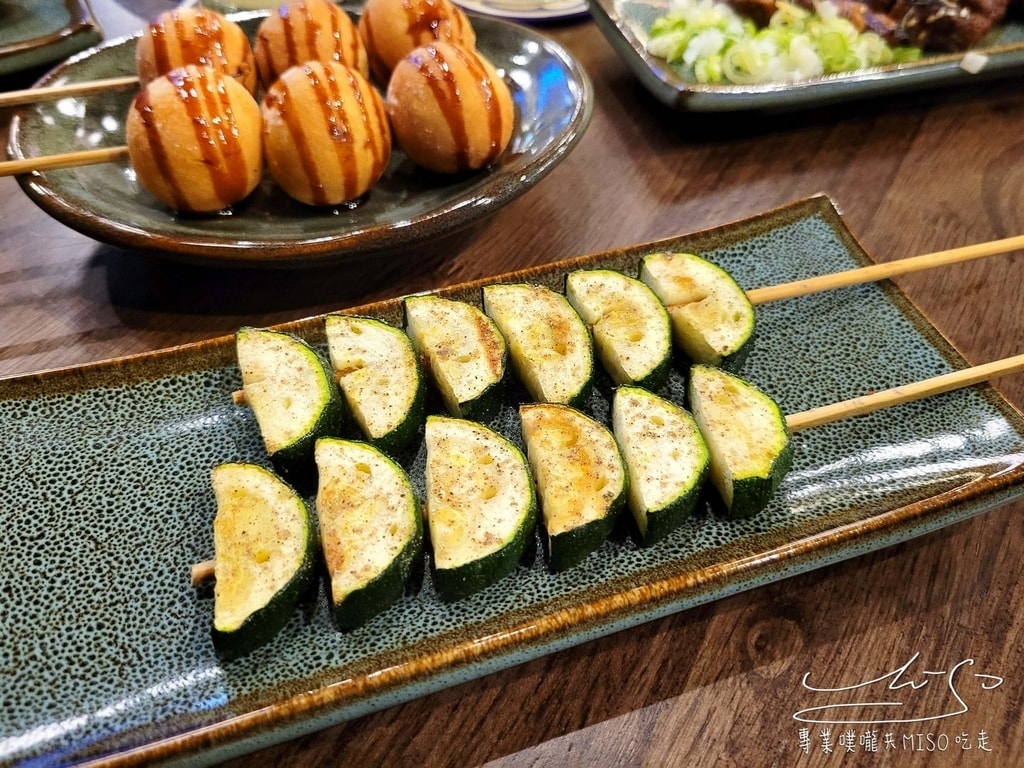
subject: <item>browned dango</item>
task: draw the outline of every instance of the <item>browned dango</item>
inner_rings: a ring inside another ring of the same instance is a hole
[[[260,23],[255,40],[255,57],[261,81],[268,88],[287,68],[310,61],[334,62],[353,67],[366,77],[370,74],[367,52],[355,24],[345,10],[328,0],[292,0],[277,7]]]
[[[257,74],[252,47],[246,34],[238,24],[213,11],[201,8],[180,8],[162,13],[144,29],[136,44],[136,68],[140,81],[144,84],[174,69],[188,65],[209,67],[236,79],[250,91],[254,91],[257,84]]]
[[[456,44],[469,48],[475,47],[475,32],[468,18],[452,0],[366,0],[357,26],[370,58],[371,73],[382,82],[386,82],[397,63],[417,47],[438,41]]]
[[[335,205],[356,199],[368,191],[384,172],[390,159],[392,140],[382,97],[359,71],[334,62],[310,62],[287,69],[268,90],[262,101],[264,148],[268,168],[276,183],[291,197],[313,206]]]
[[[455,173],[480,169],[495,160],[509,144],[514,124],[514,106],[509,88],[490,62],[475,50],[439,42],[415,49],[395,67],[387,89],[386,104],[396,142],[414,163],[439,173]]]
[[[131,103],[126,120],[126,137],[131,165],[141,186],[164,204],[177,211],[207,213],[222,211],[247,197],[260,182],[262,171],[261,115],[259,106],[250,92],[236,80],[210,68],[189,65],[169,72],[144,85]]]

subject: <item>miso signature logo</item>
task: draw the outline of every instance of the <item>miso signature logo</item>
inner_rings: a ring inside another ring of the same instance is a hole
[[[834,687],[819,687],[811,684],[811,673],[805,673],[801,681],[802,687],[823,702],[795,713],[792,718],[802,722],[828,724],[890,724],[935,721],[967,713],[971,703],[1003,685],[1004,677],[973,671],[975,660],[968,657],[945,669],[935,670],[926,669],[919,663],[920,653],[915,653],[904,664],[876,677],[856,683]]]

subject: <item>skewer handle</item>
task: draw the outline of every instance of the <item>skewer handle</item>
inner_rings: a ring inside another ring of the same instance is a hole
[[[113,147],[90,150],[85,150],[33,158],[0,162],[0,177],[16,175],[34,172],[111,162],[117,162],[128,158],[128,148],[124,146]]]
[[[199,587],[215,579],[215,560],[208,560],[202,562],[196,563],[191,566],[190,575],[190,583],[192,587]]]
[[[69,96],[85,95],[91,93],[128,88],[138,86],[140,82],[136,76],[119,77],[73,83],[57,86],[30,88],[0,94],[0,108]]]
[[[910,384],[790,415],[786,419],[787,426],[794,432],[853,416],[866,414],[883,408],[904,403],[990,380],[1005,375],[1024,370],[1024,354],[989,363],[964,369]]]
[[[1015,236],[988,242],[966,246],[816,277],[747,291],[747,296],[752,304],[760,304],[782,299],[796,297],[841,287],[875,281],[936,267],[978,259],[1024,248],[1024,236]]]

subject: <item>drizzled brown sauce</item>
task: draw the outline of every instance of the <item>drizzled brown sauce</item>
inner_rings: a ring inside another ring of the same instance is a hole
[[[287,58],[286,62],[275,62],[274,67],[279,73],[292,64],[321,58],[318,52],[318,45],[323,29],[313,10],[306,3],[302,2],[290,6],[282,5],[277,9],[282,22]],[[352,34],[348,35],[347,46],[342,31],[342,21],[339,14],[328,10],[319,16],[327,15],[330,24],[329,35],[333,42],[328,48],[331,60],[344,64],[355,65],[358,61],[360,42],[357,35]],[[305,31],[300,40],[298,31],[301,27]],[[301,17],[295,18],[291,11],[298,11]]]
[[[444,54],[434,44],[424,47],[426,55],[413,60],[434,96],[435,101],[449,128],[455,145],[457,171],[465,171],[472,167],[469,151],[471,143],[459,84],[473,83],[479,88],[488,121],[489,138],[488,151],[481,164],[487,164],[500,153],[503,123],[502,116],[488,73],[478,58],[458,48],[453,47],[447,48],[456,54],[460,63],[468,70],[469,77],[463,79],[456,76],[454,62],[446,61]]]
[[[153,54],[158,73],[164,73],[178,66],[189,64],[208,66],[231,75],[237,74],[228,71],[230,66],[225,50],[227,42],[225,30],[216,15],[211,12],[197,10],[189,14],[172,13],[151,24],[148,30],[153,44]],[[164,22],[167,18],[174,23],[170,26]]]
[[[336,157],[341,171],[344,201],[357,197],[360,175],[360,148],[357,144],[358,136],[351,121],[355,119],[362,123],[367,137],[363,143],[372,159],[371,173],[373,179],[379,176],[387,159],[385,143],[381,136],[386,116],[378,105],[371,116],[361,85],[361,80],[350,69],[343,67],[335,69],[328,66],[306,64],[302,69],[306,76],[306,80],[313,92],[313,98],[307,100],[310,106],[319,105],[334,144]],[[268,103],[277,110],[287,127],[309,186],[310,195],[315,205],[327,205],[338,201],[331,200],[304,128],[320,124],[303,114],[301,94],[289,88],[290,80],[284,77],[267,96]],[[347,77],[348,88],[338,81],[335,72],[342,73]]]
[[[164,76],[174,87],[174,96],[182,102],[195,132],[195,144],[201,154],[203,166],[208,170],[209,181],[216,197],[228,204],[243,198],[247,190],[246,164],[229,98],[223,83],[217,81],[211,70],[198,68],[178,68]],[[142,88],[134,100],[134,107],[140,115],[146,134],[151,155],[174,200],[174,207],[183,210],[190,210],[190,196],[175,172],[175,160],[165,143],[150,97],[151,88]]]
[[[401,7],[405,14],[405,29],[411,48],[437,41],[457,42],[463,39],[467,33],[468,20],[449,5],[435,0],[404,0]],[[373,23],[364,23],[363,30],[366,37],[367,48],[372,52],[376,49]]]

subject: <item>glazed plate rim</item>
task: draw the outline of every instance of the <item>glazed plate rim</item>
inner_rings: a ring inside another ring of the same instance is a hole
[[[489,615],[487,602],[456,608],[452,626],[436,636],[416,638],[342,668],[306,670],[295,679],[266,681],[266,689],[224,702],[222,709],[181,712],[160,722],[126,724],[106,742],[58,744],[64,757],[128,764],[160,760],[213,762],[258,749],[694,606],[931,532],[1020,497],[1024,480],[1024,418],[992,387],[981,385],[962,392],[969,409],[958,399],[944,408],[968,420],[977,411],[1005,437],[966,476],[940,477],[938,486],[914,486],[910,500],[842,509],[805,524],[798,537],[796,522],[778,531],[745,533],[741,541],[727,541],[694,558],[605,575],[585,589],[554,590],[546,599]],[[487,283],[519,281],[558,283],[570,269],[600,266],[630,268],[642,254],[669,249],[729,249],[808,225],[821,229],[821,250],[837,249],[842,267],[870,263],[829,198],[820,195],[719,227],[511,273],[439,290],[442,295],[469,300]],[[193,373],[211,376],[233,367],[233,337],[228,336],[169,349],[74,367],[0,379],[0,407],[22,403],[27,407],[65,397],[101,396],[111,389],[122,395],[146,391],[147,384],[186,382]],[[873,301],[899,317],[913,318],[915,331],[895,340],[951,369],[966,367],[965,361],[891,282],[843,290],[846,299]],[[322,314],[276,327],[322,342]],[[400,307],[401,297],[344,310],[392,319]],[[540,563],[505,585],[532,580],[549,585]],[[177,600],[193,600],[185,578],[171,589]],[[774,362],[765,360],[751,370],[771,372]],[[284,649],[298,638],[290,635],[281,639]],[[590,556],[603,564],[606,549]],[[790,328],[789,315],[782,315],[778,323]],[[420,608],[431,596],[412,598]],[[187,402],[179,407],[186,416],[193,414]],[[215,392],[218,404],[231,393]],[[199,648],[206,643],[200,636],[191,640]],[[201,530],[193,535],[204,541],[209,534]],[[342,636],[331,636],[330,643],[348,641]],[[21,757],[44,759],[51,752]],[[711,519],[694,525],[718,525]]]

